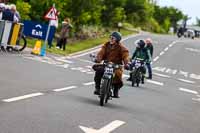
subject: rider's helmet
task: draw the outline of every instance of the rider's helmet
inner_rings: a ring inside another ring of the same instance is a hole
[[[143,40],[137,40],[135,43],[138,48],[144,48],[145,46],[145,41]]]
[[[114,32],[110,35],[114,37],[115,37],[117,42],[119,42],[122,38],[122,37],[121,33],[118,32]]]

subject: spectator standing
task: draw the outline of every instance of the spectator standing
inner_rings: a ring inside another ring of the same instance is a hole
[[[15,13],[11,10],[11,6],[9,5],[5,5],[5,10],[3,10],[2,15],[2,20],[5,20],[14,22],[18,22],[19,20]]]
[[[65,52],[66,43],[67,45],[67,40],[69,36],[69,32],[72,27],[72,25],[70,23],[70,19],[69,18],[65,18],[63,22],[62,21],[62,26],[60,34],[60,37],[57,43],[57,47],[64,50]]]
[[[152,40],[149,38],[148,38],[144,41],[146,42],[146,46],[147,50],[149,50],[151,57],[152,59],[153,55],[153,47]],[[148,71],[148,77],[146,78],[151,79],[152,79],[152,69],[151,62],[152,61],[146,63],[146,64]]]
[[[16,8],[16,5],[15,4],[11,4],[10,6],[11,10],[18,19],[19,22],[21,19],[20,15]]]
[[[61,12],[56,11],[57,16],[56,14],[56,20],[50,20],[50,23],[49,23],[51,27],[51,29],[54,33],[55,35],[56,30],[58,27],[58,19],[57,15],[61,14],[59,13]],[[48,45],[50,49],[52,46],[52,42],[53,38],[52,39],[48,39]]]

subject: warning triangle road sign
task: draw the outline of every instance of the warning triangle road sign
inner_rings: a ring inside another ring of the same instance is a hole
[[[51,7],[47,13],[44,17],[45,19],[52,20],[56,20],[57,19],[56,15],[57,17],[56,10],[54,7]]]

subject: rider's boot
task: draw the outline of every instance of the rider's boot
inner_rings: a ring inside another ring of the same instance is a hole
[[[94,94],[96,95],[100,95],[100,85],[95,85],[95,89]]]
[[[142,76],[141,83],[144,84],[144,80],[145,76],[143,74]]]
[[[95,89],[94,94],[96,95],[100,95],[100,82],[95,82]]]
[[[113,97],[114,98],[120,98],[119,93],[119,91],[122,86],[121,84],[114,84]]]
[[[101,74],[100,77],[98,73],[95,73],[95,79],[94,77],[95,85],[95,89],[94,94],[96,95],[100,95],[100,90],[101,78]]]
[[[114,92],[112,93],[114,93],[113,97],[116,98],[120,98],[119,93],[119,88],[114,88]]]
[[[128,79],[127,80],[127,81],[131,81],[132,79],[132,74],[130,72],[129,76],[130,75]]]

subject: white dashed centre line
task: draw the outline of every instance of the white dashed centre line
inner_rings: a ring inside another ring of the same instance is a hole
[[[95,82],[90,82],[86,83],[83,83],[83,85],[87,86],[95,84]]]
[[[156,85],[163,86],[165,84],[157,81],[149,80],[145,80],[149,83],[156,84]]]
[[[78,87],[76,86],[71,86],[67,87],[58,89],[54,89],[53,91],[57,92],[69,90],[76,88]]]
[[[26,95],[23,96],[15,97],[7,99],[1,100],[4,102],[12,102],[25,99],[34,97],[43,95],[43,93],[35,93]]]
[[[197,93],[199,92],[195,91],[189,89],[183,88],[179,88],[180,91],[182,91],[193,94],[199,94]]]
[[[178,80],[183,82],[190,83],[194,84],[196,82],[192,81],[183,79],[178,79]]]

